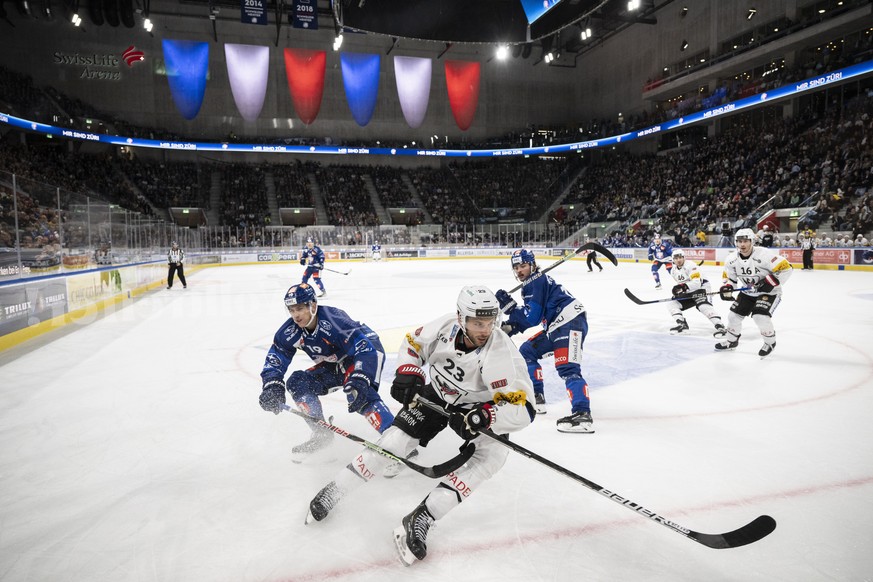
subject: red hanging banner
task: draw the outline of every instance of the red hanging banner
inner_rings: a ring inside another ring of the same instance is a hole
[[[285,48],[284,53],[287,80],[293,103],[298,116],[304,124],[308,125],[312,123],[318,115],[323,95],[326,61],[326,51]]]
[[[478,105],[480,74],[480,63],[476,62],[454,61],[445,61],[445,70],[448,96],[451,109],[457,125],[462,131],[466,131],[471,125]]]

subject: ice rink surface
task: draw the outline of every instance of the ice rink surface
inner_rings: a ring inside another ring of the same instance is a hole
[[[359,450],[353,442],[337,438],[322,463],[292,464],[289,449],[309,437],[305,422],[288,413],[275,416],[259,409],[260,369],[274,333],[285,319],[283,292],[303,274],[297,264],[211,268],[189,275],[189,289],[156,290],[129,306],[0,357],[0,579],[11,581],[403,581],[430,580],[497,581],[871,581],[873,574],[873,277],[870,273],[795,270],[775,317],[777,348],[767,360],[759,359],[760,336],[749,318],[737,351],[715,354],[709,321],[695,311],[687,313],[691,333],[671,337],[665,304],[635,306],[622,292],[626,286],[643,299],[668,296],[654,289],[648,265],[624,263],[588,274],[584,261],[570,261],[550,273],[586,304],[590,324],[582,371],[590,386],[595,435],[557,433],[554,420],[569,413],[569,403],[549,358],[544,362],[548,411],[512,440],[687,528],[708,533],[728,532],[765,513],[777,519],[777,531],[753,545],[724,551],[706,548],[521,455],[511,453],[503,469],[430,531],[427,560],[406,568],[397,561],[391,531],[436,483],[409,470],[392,480],[378,477],[345,499],[323,523],[303,525],[309,499]],[[453,309],[461,286],[477,283],[508,289],[515,285],[507,259],[328,264],[351,274],[324,273],[328,294],[321,303],[340,307],[378,331],[390,354],[405,332]],[[322,399],[337,425],[375,442],[378,436],[360,416],[348,414],[342,392]],[[461,440],[447,429],[420,455],[420,464],[433,464],[452,456]],[[389,359],[381,391],[392,410],[398,408],[388,394],[393,367]],[[719,285],[720,267],[703,266],[703,274]],[[310,360],[299,354],[293,368],[307,368]],[[715,307],[724,317],[729,304],[715,298]]]

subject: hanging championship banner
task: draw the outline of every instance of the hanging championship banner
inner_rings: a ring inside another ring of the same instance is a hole
[[[262,25],[267,25],[266,0],[241,0],[241,22]]]
[[[315,30],[319,29],[318,28],[317,0],[294,0],[293,5],[293,11],[291,15],[292,27],[297,28]]]

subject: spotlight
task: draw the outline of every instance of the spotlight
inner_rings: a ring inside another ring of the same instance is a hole
[[[343,37],[342,33],[339,33],[335,38],[333,45],[333,49],[334,51],[338,51],[339,50],[343,43]]]
[[[79,13],[74,13],[71,18],[71,20],[74,25],[74,26],[78,27],[81,25],[82,21],[81,17],[77,14]]]
[[[687,41],[688,40],[683,40],[682,45],[681,43],[680,51],[684,51],[688,48],[689,44]]]
[[[751,8],[748,10],[747,19],[748,20],[750,20],[756,15],[757,11],[755,8]]]
[[[495,54],[496,58],[501,61],[506,60],[509,54],[509,49],[507,45],[499,45],[496,49]]]
[[[148,32],[152,32],[153,28],[153,24],[149,18],[145,18],[143,25],[144,29]]]

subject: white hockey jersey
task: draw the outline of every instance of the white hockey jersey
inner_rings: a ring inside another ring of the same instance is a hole
[[[466,404],[492,401],[497,405],[491,408],[496,414],[490,429],[499,434],[521,430],[533,421],[525,403],[534,401],[533,387],[527,371],[526,363],[512,340],[499,328],[495,329],[484,346],[467,353],[456,348],[456,338],[462,333],[455,314],[449,314],[431,322],[406,335],[401,344],[398,356],[398,367],[408,364],[424,367],[428,364],[431,385],[439,396],[448,404]]]
[[[773,275],[780,282],[775,288],[766,294],[781,294],[783,285],[793,272],[793,268],[784,257],[766,248],[755,246],[748,258],[743,258],[736,250],[730,253],[725,261],[725,268],[723,274],[724,281],[729,282],[736,287],[753,287],[769,275]],[[763,293],[751,289],[743,292],[751,296],[757,296]]]
[[[709,282],[704,279],[696,264],[686,259],[683,267],[679,267],[674,263],[670,274],[677,284],[685,284],[688,288],[688,292],[692,292],[702,288],[709,293]]]

